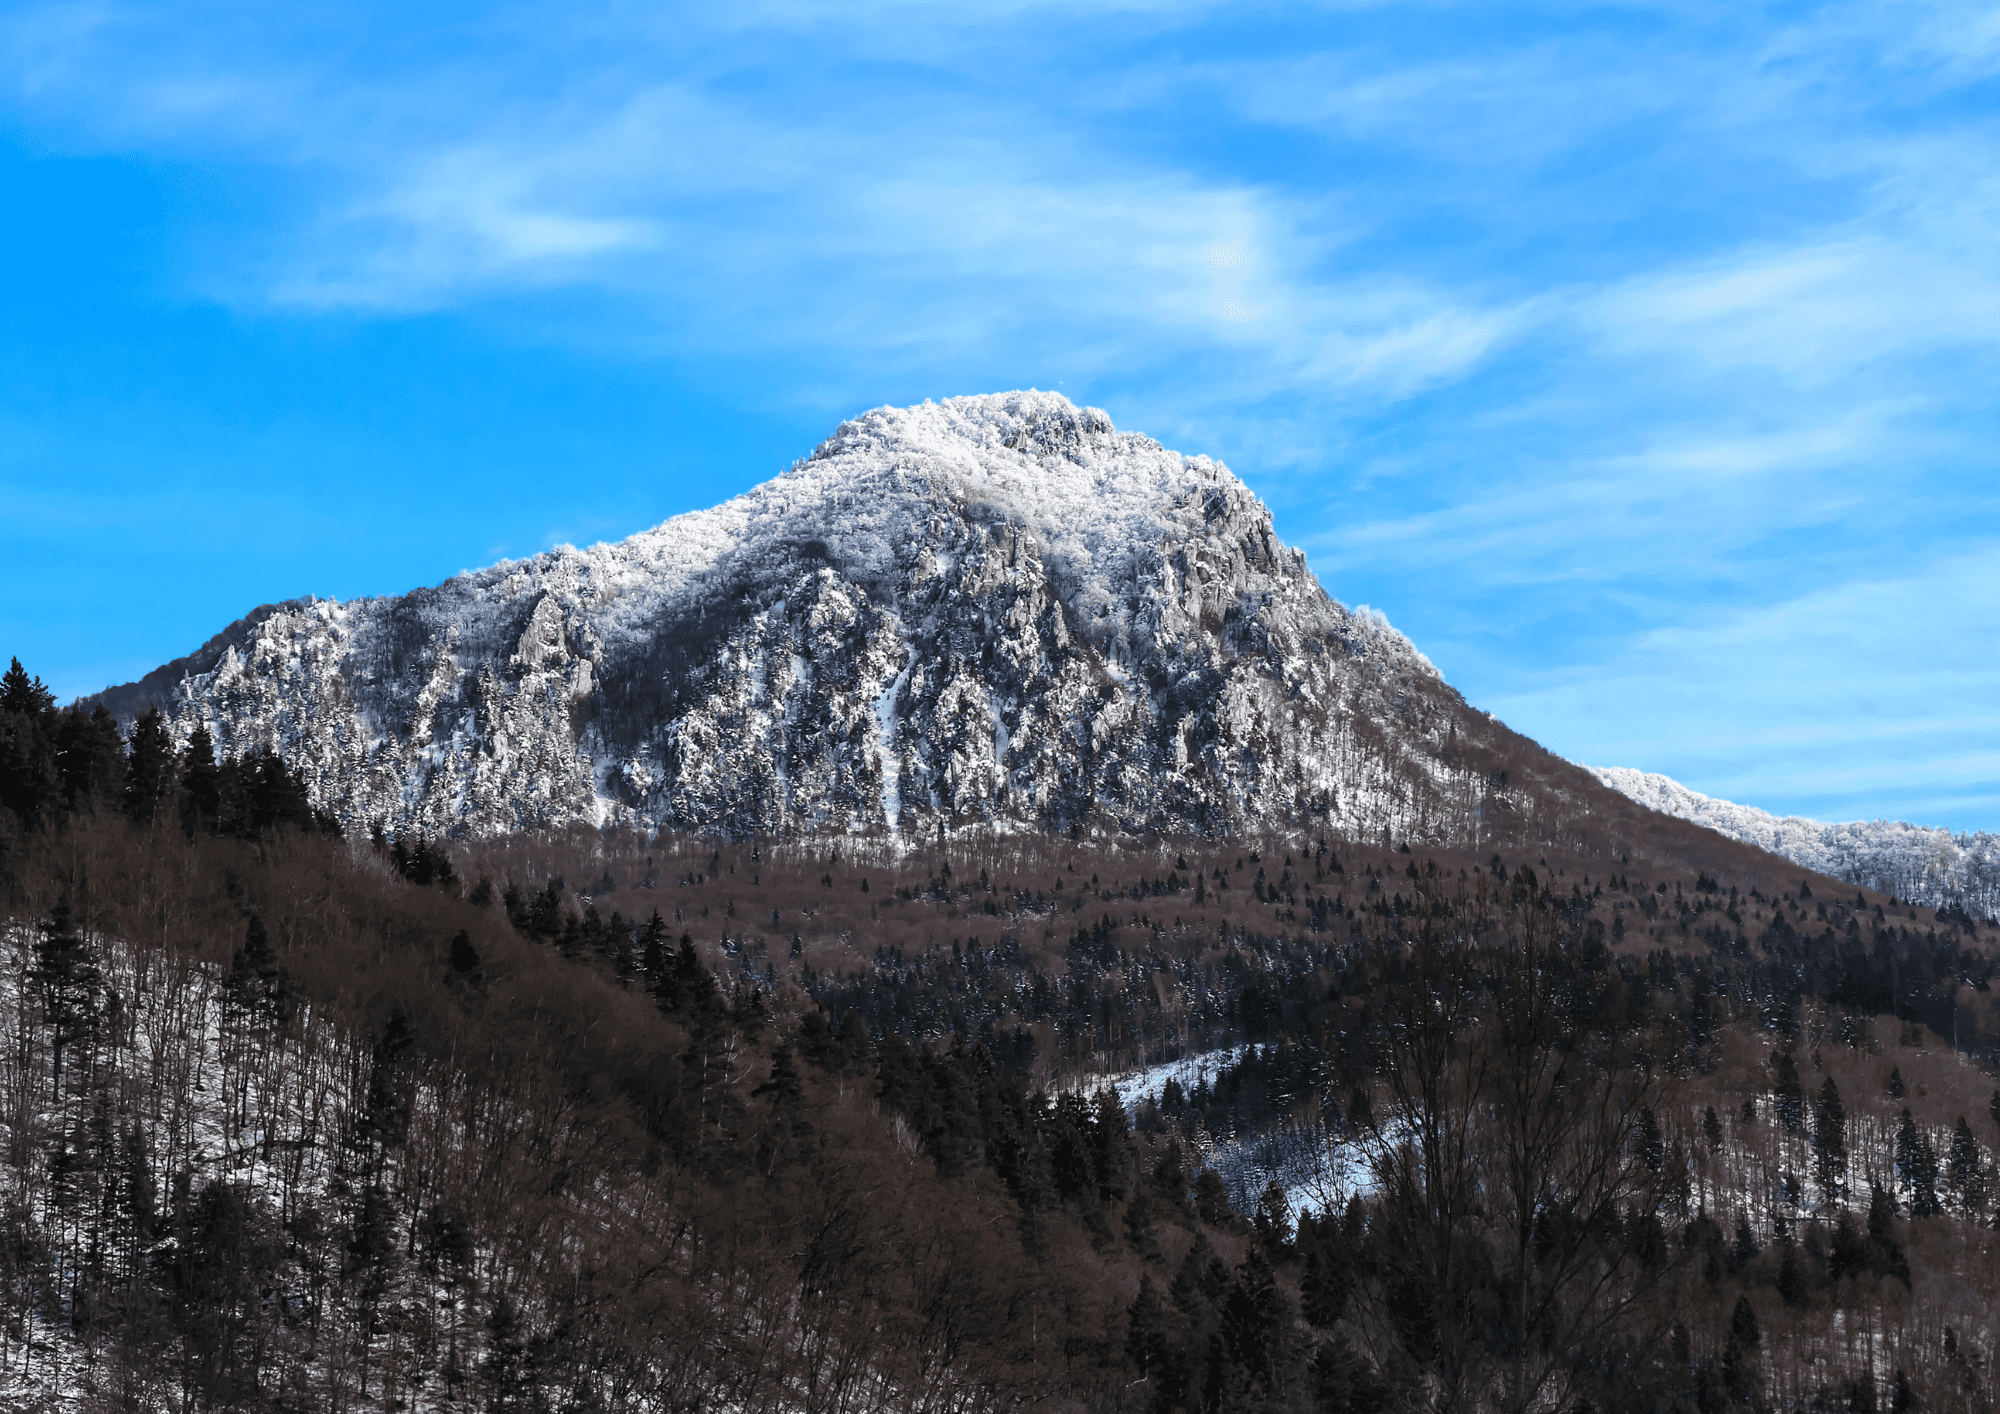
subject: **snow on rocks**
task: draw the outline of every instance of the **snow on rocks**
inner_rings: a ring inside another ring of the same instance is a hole
[[[316,804],[356,826],[384,822],[392,831],[484,836],[533,825],[618,823],[743,835],[827,828],[927,836],[964,825],[1218,833],[1254,820],[1370,837],[1441,838],[1439,741],[1447,721],[1474,720],[1428,662],[1377,613],[1344,609],[1274,535],[1269,510],[1219,461],[1176,453],[1056,394],[1026,391],[875,410],[845,423],[807,459],[743,496],[615,542],[509,561],[390,599],[296,601],[252,614],[175,668],[105,696],[127,720],[157,700],[182,740],[205,723],[224,752],[271,747],[302,768]]]

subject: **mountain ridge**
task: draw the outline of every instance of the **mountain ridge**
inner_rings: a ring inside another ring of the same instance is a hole
[[[1651,810],[1694,823],[1788,859],[1827,876],[1936,908],[1959,907],[1986,919],[2000,913],[2000,837],[1986,832],[1957,832],[1898,821],[1825,822],[1796,816],[1782,816],[1696,792],[1668,776],[1627,768],[1584,767],[1600,781]]]

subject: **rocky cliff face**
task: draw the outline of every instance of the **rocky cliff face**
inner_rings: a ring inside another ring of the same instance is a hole
[[[927,836],[966,824],[1216,833],[1255,823],[1305,826],[1351,837],[1476,842],[1505,800],[1467,745],[1506,732],[1465,704],[1383,619],[1341,607],[1274,533],[1268,509],[1219,462],[1177,454],[1055,394],[1027,392],[873,411],[846,424],[802,463],[743,496],[615,543],[504,563],[397,597],[349,602],[302,600],[258,610],[193,655],[103,699],[125,718],[157,701],[182,737],[205,721],[224,751],[269,744],[303,767],[318,801],[354,824],[484,835],[530,825],[617,822],[744,835],[826,828]]]

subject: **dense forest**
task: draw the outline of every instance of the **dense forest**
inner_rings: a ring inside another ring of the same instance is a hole
[[[862,836],[737,842],[585,831],[468,842],[339,830],[273,755],[220,760],[200,736],[178,750],[158,723],[62,709],[17,664],[0,685],[0,1135],[0,1403],[79,1410],[1465,1410],[1992,1410],[2000,1327],[1994,923],[1845,887],[1745,847],[1674,831],[1582,852],[1480,858],[1322,838],[1087,840],[989,833],[912,848]]]

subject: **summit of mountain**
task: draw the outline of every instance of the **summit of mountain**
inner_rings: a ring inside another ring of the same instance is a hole
[[[827,829],[927,838],[966,826],[1208,835],[1297,828],[1349,838],[1461,846],[1595,830],[1633,813],[1625,798],[1470,707],[1380,614],[1339,604],[1274,532],[1269,509],[1220,461],[1175,452],[1055,393],[1024,391],[876,409],[844,423],[809,456],[744,495],[617,541],[504,562],[400,595],[349,601],[303,598],[258,608],[189,656],[98,698],[126,721],[157,704],[181,740],[205,724],[224,753],[271,747],[302,772],[316,804],[354,825],[480,837],[524,827],[621,824],[742,836]]]

